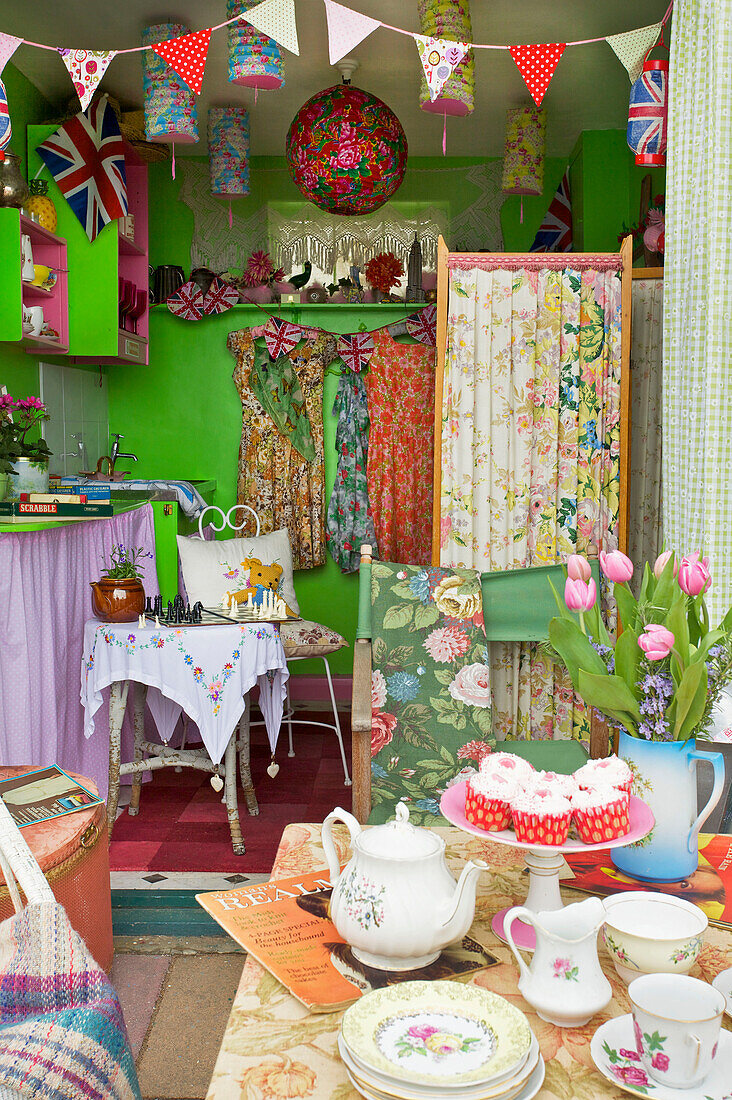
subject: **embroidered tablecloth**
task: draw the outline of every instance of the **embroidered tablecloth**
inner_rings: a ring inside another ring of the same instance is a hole
[[[260,687],[259,702],[271,747],[275,751],[289,673],[278,629],[269,623],[173,628],[148,625],[140,630],[136,623],[107,624],[92,619],[85,624],[81,677],[81,701],[85,711],[84,734],[88,738],[94,733],[94,716],[102,703],[102,690],[115,682],[132,680],[149,685],[147,701],[163,741],[169,740],[182,709],[197,725],[204,745],[214,763],[220,763],[232,733],[243,712],[245,695],[256,684]]]
[[[350,1085],[336,1045],[342,1013],[311,1013],[250,955],[245,964],[206,1100],[362,1100]],[[599,958],[614,993],[611,1003],[582,1028],[559,1028],[540,1019],[517,990],[518,968],[510,949],[493,935],[489,922],[499,908],[525,902],[528,884],[521,851],[451,828],[434,829],[447,843],[447,863],[456,878],[466,859],[484,858],[492,870],[480,878],[472,934],[498,958],[500,964],[474,974],[471,982],[501,995],[524,1011],[538,1040],[546,1065],[546,1078],[535,1100],[623,1100],[624,1094],[605,1079],[595,1067],[590,1054],[590,1042],[596,1029],[608,1019],[630,1012],[627,989],[615,972],[603,945]],[[285,827],[271,876],[278,879],[326,867],[319,824],[294,824]],[[710,926],[691,976],[709,981],[732,963],[732,933]],[[338,825],[333,835],[341,862],[349,858],[348,832]],[[566,902],[581,900],[583,896],[562,886]],[[728,1016],[722,1025],[730,1029]]]

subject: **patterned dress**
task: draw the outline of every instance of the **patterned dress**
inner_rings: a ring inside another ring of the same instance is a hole
[[[369,501],[374,520],[380,558],[396,562],[425,565],[431,562],[434,440],[435,380],[435,349],[421,344],[410,345],[397,343],[385,329],[373,333],[375,347],[366,381],[370,422],[367,477]]]
[[[346,573],[358,570],[360,561],[360,544],[366,542],[376,547],[376,534],[369,506],[366,474],[369,432],[369,422],[365,384],[360,374],[345,371],[341,376],[332,412],[339,419],[336,434],[336,448],[338,459],[336,478],[328,509],[327,524],[328,549],[341,570]]]
[[[310,425],[315,454],[313,461],[306,460],[294,447],[290,438],[280,433],[251,389],[250,376],[256,356],[266,354],[257,349],[248,329],[230,332],[226,343],[236,360],[233,377],[242,402],[243,417],[238,466],[237,503],[252,506],[260,517],[263,533],[287,527],[291,544],[294,569],[312,568],[324,564],[326,548],[325,529],[324,462],[322,402],[325,367],[335,356],[335,340],[326,333],[299,346],[287,356],[300,384]]]

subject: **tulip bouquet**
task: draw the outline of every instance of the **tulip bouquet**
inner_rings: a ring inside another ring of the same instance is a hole
[[[715,629],[710,629],[704,594],[712,582],[708,560],[697,553],[682,558],[678,564],[671,550],[660,555],[652,568],[646,563],[638,600],[627,586],[635,568],[629,558],[619,551],[600,552],[600,568],[613,587],[623,628],[614,644],[602,620],[589,563],[577,554],[569,557],[563,602],[555,590],[560,616],[552,619],[548,630],[551,645],[568,670],[574,687],[586,703],[604,714],[614,729],[623,729],[635,737],[658,741],[685,740],[691,736],[703,736],[719,693],[732,676],[732,609]]]

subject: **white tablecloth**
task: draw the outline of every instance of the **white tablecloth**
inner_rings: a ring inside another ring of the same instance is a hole
[[[102,703],[102,690],[114,682],[132,680],[149,685],[148,703],[163,741],[169,739],[182,710],[197,724],[203,742],[213,762],[219,763],[244,709],[244,696],[256,683],[260,687],[259,700],[272,753],[275,749],[283,710],[288,669],[279,633],[271,623],[172,628],[148,626],[140,630],[135,623],[109,624],[90,619],[85,625],[81,678],[81,701],[85,711],[84,734],[88,738],[94,733],[94,716]]]

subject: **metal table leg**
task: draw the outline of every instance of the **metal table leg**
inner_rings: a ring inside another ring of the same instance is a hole
[[[109,787],[107,801],[108,840],[111,841],[119,799],[121,749],[121,732],[127,701],[129,686],[129,681],[113,682],[110,689],[109,716]]]

